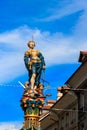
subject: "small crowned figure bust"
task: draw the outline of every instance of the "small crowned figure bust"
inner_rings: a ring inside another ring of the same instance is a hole
[[[43,69],[45,69],[45,63],[44,58],[40,51],[38,50],[34,50],[35,44],[35,42],[33,41],[29,41],[27,45],[28,45],[29,49],[29,50],[26,51],[24,55],[24,59],[25,65],[28,71],[29,75],[29,86],[30,86],[32,90],[38,86],[40,82],[41,74]]]

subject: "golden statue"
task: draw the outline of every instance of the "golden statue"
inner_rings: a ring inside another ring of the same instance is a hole
[[[40,83],[41,74],[43,69],[45,69],[45,63],[44,58],[40,51],[38,50],[34,50],[35,44],[35,42],[33,41],[29,41],[27,45],[28,45],[29,49],[29,50],[26,51],[24,57],[24,59],[25,65],[29,73],[29,86],[30,86],[32,90],[36,89],[37,87]]]

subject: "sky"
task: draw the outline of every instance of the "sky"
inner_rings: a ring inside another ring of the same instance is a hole
[[[22,124],[23,120],[23,113],[20,107],[20,100],[23,93],[23,89],[20,85],[18,81],[22,82],[24,84],[28,79],[28,73],[25,67],[23,58],[24,56],[24,52],[28,49],[27,44],[29,40],[32,40],[32,34],[36,45],[35,49],[40,50],[43,55],[45,59],[46,65],[46,69],[43,75],[46,81],[51,85],[49,90],[45,89],[43,94],[51,93],[52,95],[49,99],[57,99],[57,87],[64,85],[66,81],[76,70],[76,69],[82,64],[78,62],[80,51],[87,51],[87,35],[86,37],[87,31],[87,1],[85,0],[28,0],[17,0],[19,1],[11,0],[1,0],[0,3],[0,53],[1,57],[0,62],[0,129],[5,130],[8,128],[8,130],[19,130]],[[49,85],[45,83],[46,87]]]

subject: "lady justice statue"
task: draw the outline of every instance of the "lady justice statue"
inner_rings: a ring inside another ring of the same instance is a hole
[[[26,51],[24,55],[24,62],[29,74],[29,81],[25,83],[25,88],[21,101],[20,99],[20,104],[24,112],[24,124],[21,130],[41,130],[40,127],[40,116],[42,113],[42,109],[44,105],[45,101],[45,97],[43,93],[44,86],[41,82],[40,84],[41,73],[42,75],[42,70],[45,69],[45,63],[44,58],[40,51],[39,50],[35,50],[34,48],[35,46],[35,42],[33,41],[29,41],[27,45],[28,45],[29,49],[29,50]]]
[[[37,88],[40,83],[41,74],[43,69],[45,69],[45,63],[44,58],[40,51],[38,50],[34,50],[35,44],[36,43],[32,40],[33,41],[29,41],[27,45],[28,45],[29,49],[29,50],[26,51],[24,55],[24,59],[25,65],[28,71],[29,75],[29,87],[33,90]]]

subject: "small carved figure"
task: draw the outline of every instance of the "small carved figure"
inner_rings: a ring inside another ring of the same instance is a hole
[[[25,65],[28,71],[29,75],[29,86],[30,86],[32,90],[36,88],[37,88],[38,84],[39,86],[41,76],[42,70],[45,69],[45,63],[44,58],[40,51],[38,50],[34,50],[35,44],[35,42],[33,41],[29,41],[28,44],[29,50],[26,51],[24,55],[24,59]]]
[[[44,97],[43,93],[44,85],[41,83],[40,82],[36,90],[37,91],[39,96]]]

